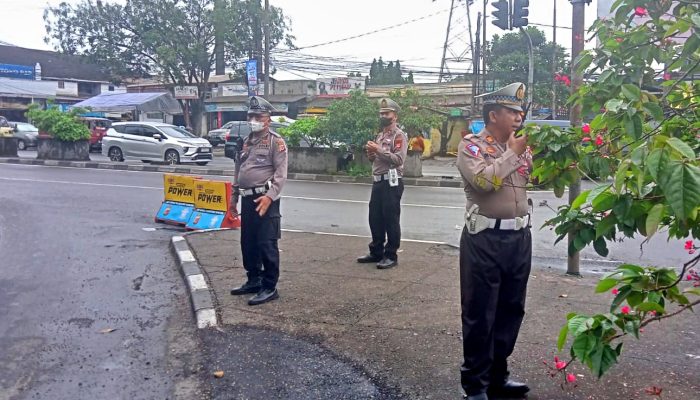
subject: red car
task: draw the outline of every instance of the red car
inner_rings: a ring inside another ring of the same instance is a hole
[[[102,139],[106,133],[109,128],[111,127],[112,121],[108,119],[104,118],[92,117],[80,117],[80,120],[84,122],[90,131],[91,132],[91,136],[89,140],[90,148],[92,150],[101,150]]]

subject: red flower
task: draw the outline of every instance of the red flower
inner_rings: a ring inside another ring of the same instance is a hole
[[[622,43],[624,39],[621,37],[619,37],[615,39],[617,41],[615,42]]]
[[[653,310],[652,309],[649,313],[651,314],[649,315],[656,316],[657,314],[657,312]]]
[[[668,80],[672,79],[671,74],[666,72],[666,73],[663,74],[663,78],[664,80]]]
[[[691,274],[689,274],[686,276],[686,280],[693,280],[693,278]]]
[[[693,254],[695,253],[695,249],[690,249],[692,250],[688,250],[688,254],[692,255]]]
[[[584,124],[582,127],[582,129],[583,133],[588,134],[590,134],[591,130],[590,125],[588,124]]]
[[[555,363],[555,367],[559,370],[564,369],[566,366],[566,362],[562,361],[559,361]]]
[[[574,374],[570,373],[566,375],[566,378],[567,382],[572,383],[576,381],[576,376]]]
[[[617,288],[613,288],[615,289],[612,289],[611,293],[615,295],[619,294],[619,290]]]
[[[694,248],[694,244],[693,240],[687,240],[685,243],[685,250],[690,250]]]
[[[554,360],[555,362],[559,362],[560,361],[558,357],[559,356],[554,356]]]
[[[587,136],[586,136],[582,138],[582,141],[585,143],[587,143],[591,141],[591,138]]]
[[[602,137],[600,134],[596,136],[595,144],[598,146],[604,145],[603,144],[604,142]]]
[[[621,307],[621,313],[626,314],[626,315],[629,314],[631,309],[629,309],[631,308],[627,305]]]
[[[643,7],[636,7],[635,10],[635,15],[639,17],[642,17],[647,15],[647,9]]]

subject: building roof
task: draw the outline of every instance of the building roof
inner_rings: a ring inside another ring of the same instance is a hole
[[[35,66],[38,62],[41,67],[41,76],[44,78],[53,78],[71,80],[102,82],[110,82],[109,75],[101,69],[98,65],[94,64],[88,63],[85,57],[73,55],[64,54],[56,52],[24,48],[8,45],[0,45],[0,63],[30,66]]]
[[[290,103],[297,102],[301,100],[306,100],[307,96],[303,95],[271,95],[266,97],[260,96],[264,98],[271,103]],[[205,100],[205,103],[247,103],[249,99],[249,96],[215,96]]]
[[[56,82],[46,81],[25,80],[0,78],[0,95],[8,97],[22,97],[29,98],[33,97],[42,99],[45,98],[52,98],[56,97]]]
[[[159,92],[157,93],[104,93],[78,103],[73,106],[78,107],[89,107],[92,111],[103,112],[129,112],[133,111],[148,112],[154,112],[158,111],[170,114],[178,114],[182,113],[180,105],[176,99],[168,92]]]

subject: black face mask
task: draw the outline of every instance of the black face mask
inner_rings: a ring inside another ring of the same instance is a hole
[[[390,126],[393,122],[392,118],[387,118],[383,117],[381,118],[380,119],[380,124],[382,127],[386,127]]]

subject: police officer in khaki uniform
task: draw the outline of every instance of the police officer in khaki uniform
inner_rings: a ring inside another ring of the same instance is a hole
[[[490,397],[522,398],[529,390],[527,385],[510,380],[507,359],[513,351],[524,314],[526,288],[531,266],[531,244],[530,219],[526,188],[531,170],[532,158],[526,144],[527,137],[516,135],[524,119],[522,106],[526,87],[521,83],[514,83],[496,91],[483,95],[483,116],[486,126],[478,135],[467,135],[459,145],[457,165],[464,182],[466,197],[465,225],[460,242],[460,277],[464,362],[461,368],[461,384],[469,400],[486,400]]]
[[[240,155],[240,161],[236,164],[234,190],[231,202],[232,206],[237,204],[239,195],[242,199],[241,212],[241,247],[244,267],[247,273],[247,282],[241,286],[231,290],[232,295],[257,294],[248,301],[248,305],[257,305],[279,298],[276,286],[279,275],[279,257],[278,240],[281,236],[280,219],[280,195],[287,178],[287,165],[288,157],[286,145],[282,137],[269,129],[271,112],[275,110],[271,104],[261,97],[254,96],[249,99],[248,122],[251,128],[251,132],[244,142]]]
[[[400,225],[400,203],[404,188],[402,178],[404,161],[407,155],[408,143],[407,135],[396,125],[400,106],[391,99],[383,98],[380,102],[380,123],[383,129],[377,136],[375,141],[367,141],[366,148],[368,158],[372,161],[373,183],[369,205],[369,223],[373,241],[369,245],[369,254],[358,258],[357,263],[377,263],[377,268],[382,269],[392,268],[398,264],[397,251],[400,245],[401,232]]]

